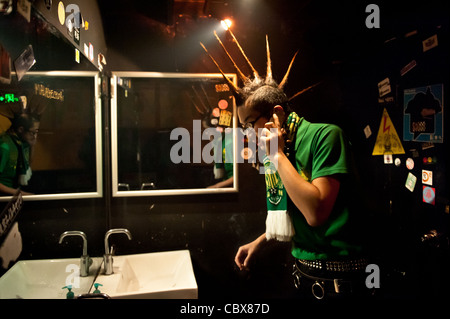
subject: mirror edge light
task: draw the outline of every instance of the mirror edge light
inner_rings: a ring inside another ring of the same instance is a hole
[[[199,78],[203,77],[218,78],[223,78],[222,74],[218,73],[186,73],[164,72],[150,72],[128,71],[111,71],[111,115],[111,166],[112,174],[111,179],[112,185],[112,197],[119,197],[163,196],[184,195],[212,194],[233,193],[237,193],[238,191],[237,138],[233,129],[233,173],[236,178],[233,179],[233,186],[225,188],[204,188],[182,189],[164,189],[119,191],[118,170],[118,150],[117,139],[118,135],[117,126],[117,79],[121,77],[150,78]],[[233,98],[233,116],[232,120],[234,129],[237,127],[237,106]],[[233,73],[226,73],[225,76],[229,77],[237,86],[237,75]]]

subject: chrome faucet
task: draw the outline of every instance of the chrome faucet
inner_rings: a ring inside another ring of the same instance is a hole
[[[66,231],[60,235],[59,242],[60,245],[66,236],[81,236],[83,240],[83,253],[80,259],[80,275],[81,277],[85,277],[89,275],[89,269],[92,263],[92,259],[88,256],[87,251],[87,238],[84,232],[80,231]]]
[[[131,234],[127,229],[123,228],[117,228],[115,229],[111,229],[106,232],[104,240],[105,248],[104,261],[105,275],[109,275],[113,273],[113,259],[112,254],[109,248],[108,239],[110,235],[119,233],[123,233],[127,235],[129,240],[133,239],[132,238]]]

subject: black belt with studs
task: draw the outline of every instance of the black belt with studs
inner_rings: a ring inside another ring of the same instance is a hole
[[[367,259],[363,258],[359,259],[342,261],[313,260],[309,260],[297,259],[298,262],[303,266],[317,270],[339,272],[365,271],[366,267],[368,263]]]

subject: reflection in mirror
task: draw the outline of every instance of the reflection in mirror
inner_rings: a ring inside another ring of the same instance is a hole
[[[101,162],[101,119],[97,72],[53,71],[49,72],[29,72],[19,82],[14,75],[10,84],[1,84],[0,91],[0,200],[8,200],[9,191],[20,187],[25,200],[101,197],[101,183],[102,179]]]
[[[237,166],[234,157],[235,140],[236,110],[233,96],[221,74],[195,74],[139,72],[114,72],[112,79],[111,128],[112,134],[111,148],[112,152],[112,184],[113,196],[133,196],[211,193],[237,191]],[[236,76],[230,73],[229,78],[236,82]]]

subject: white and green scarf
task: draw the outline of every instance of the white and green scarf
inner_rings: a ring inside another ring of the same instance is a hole
[[[288,211],[288,197],[282,181],[277,171],[275,166],[266,155],[264,159],[264,164],[266,187],[267,206],[268,214],[266,220],[266,240],[273,239],[285,242],[290,241],[295,234],[295,232],[290,215]],[[285,151],[289,157],[289,148],[293,141],[296,135],[300,120],[299,116],[294,112],[292,112],[285,123],[284,128],[286,132],[286,144]]]

